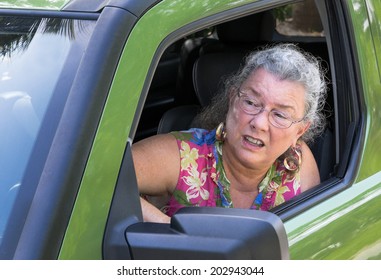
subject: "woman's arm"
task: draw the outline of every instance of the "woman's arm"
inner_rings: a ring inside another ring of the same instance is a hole
[[[179,152],[176,140],[171,134],[163,134],[162,135],[158,135],[139,141],[132,146],[132,151],[139,190],[140,193],[150,196],[166,196],[171,194],[176,186],[180,170],[180,159]],[[156,207],[144,199],[141,199],[142,208],[144,221],[155,222],[169,222],[170,218],[164,214]]]

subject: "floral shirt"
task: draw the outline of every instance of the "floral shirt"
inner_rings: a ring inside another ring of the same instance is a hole
[[[167,205],[163,210],[167,215],[172,216],[178,209],[188,206],[211,207],[221,207],[232,208],[233,206],[229,190],[230,183],[226,176],[222,162],[222,143],[215,138],[215,130],[211,131],[200,129],[189,129],[191,130],[180,132],[171,132],[176,137],[180,152],[181,163],[179,180],[175,189]],[[268,171],[265,177],[258,186],[259,192],[250,209],[268,210],[292,198],[300,193],[300,175],[298,172],[291,174],[286,169],[281,161],[277,160]]]

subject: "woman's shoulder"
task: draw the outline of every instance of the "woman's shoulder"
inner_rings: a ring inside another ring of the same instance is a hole
[[[319,171],[314,157],[308,145],[303,141],[298,141],[297,145],[295,150],[290,153],[285,157],[277,159],[273,166],[275,173],[273,174],[278,174],[281,179],[282,184],[289,184],[291,183],[296,184],[300,184],[301,190],[302,192],[310,188],[319,184],[320,180]],[[295,166],[297,170],[293,170]]]
[[[208,130],[200,128],[191,128],[191,129],[184,131],[175,131],[170,133],[179,141],[183,141],[192,143],[199,146],[206,145],[210,145],[214,144],[216,139],[215,136],[215,130]]]
[[[302,191],[305,191],[319,184],[320,184],[320,176],[318,167],[314,156],[311,150],[306,143],[302,142],[301,149],[303,157],[302,158],[302,162],[300,170],[301,184]]]

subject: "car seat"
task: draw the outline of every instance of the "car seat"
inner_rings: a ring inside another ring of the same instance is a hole
[[[230,74],[238,69],[245,55],[249,52],[270,41],[275,28],[275,20],[271,13],[266,11],[220,24],[215,27],[216,38],[207,37],[203,38],[194,38],[186,40],[181,51],[182,55],[179,70],[179,77],[175,101],[179,106],[172,108],[164,113],[158,126],[157,134],[178,130],[186,129],[190,127],[195,116],[201,109],[209,104],[213,95],[217,93],[221,81],[225,76]]]
[[[275,26],[275,21],[271,12],[267,11],[250,15],[243,18],[236,19],[213,27],[207,28],[194,34],[185,39],[181,49],[181,57],[178,71],[175,101],[178,105],[191,104],[189,103],[197,104],[198,102],[194,89],[192,78],[193,66],[196,61],[202,54],[214,52],[233,51],[247,52],[254,49],[259,46],[271,41]]]

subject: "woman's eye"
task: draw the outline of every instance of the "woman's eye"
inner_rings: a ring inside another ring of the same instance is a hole
[[[273,111],[272,113],[275,118],[282,119],[289,119],[287,115],[287,114],[277,111]]]
[[[250,100],[245,100],[246,105],[251,106],[253,105],[253,102]]]
[[[246,105],[253,107],[261,107],[261,105],[257,102],[253,100],[247,99],[245,101]]]

